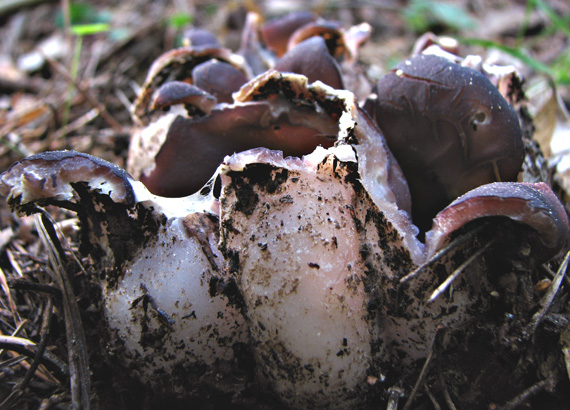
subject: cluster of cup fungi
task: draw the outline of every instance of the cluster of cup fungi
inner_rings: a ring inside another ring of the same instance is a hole
[[[418,393],[417,385],[436,351],[454,362],[456,373],[497,359],[490,351],[510,349],[538,324],[531,310],[541,297],[530,289],[537,267],[560,258],[569,233],[566,210],[546,180],[528,166],[529,146],[516,71],[490,65],[475,57],[461,58],[431,39],[373,85],[358,58],[359,47],[370,37],[367,23],[347,29],[309,13],[295,13],[263,24],[255,13],[248,16],[239,51],[224,49],[212,34],[195,28],[187,33],[184,47],[167,52],[153,63],[133,109],[138,125],[132,139],[126,171],[90,155],[69,151],[39,153],[16,163],[0,177],[0,193],[17,214],[31,214],[50,204],[76,211],[81,227],[81,252],[94,260],[103,302],[102,313],[118,363],[153,392],[191,401],[224,397],[227,403],[250,403],[256,395],[266,397],[259,406],[298,409],[396,408],[399,399],[411,403]],[[445,380],[445,363],[439,363],[439,394],[448,394],[464,409],[485,390],[493,401],[506,401],[528,379],[529,365],[511,388],[493,389],[494,380]],[[505,316],[517,310],[519,327],[509,326]],[[511,372],[506,364],[495,363],[496,371]],[[487,337],[486,349],[472,347]]]

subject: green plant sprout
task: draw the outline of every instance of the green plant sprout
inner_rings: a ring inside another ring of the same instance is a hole
[[[460,7],[450,3],[428,0],[412,0],[401,12],[403,19],[411,30],[417,33],[422,33],[430,30],[435,26],[442,26],[454,30],[468,29],[476,27],[476,21],[465,11]]]
[[[194,16],[188,13],[183,12],[179,12],[171,15],[165,19],[165,24],[176,33],[177,33],[174,42],[175,47],[181,47],[183,44],[183,37],[181,33],[182,29],[194,23]]]
[[[72,80],[69,84],[65,107],[62,118],[62,124],[64,131],[68,124],[73,94],[73,89],[78,73],[83,41],[83,37],[109,31],[110,27],[109,22],[109,15],[95,11],[90,5],[83,3],[71,3],[69,13],[71,22],[70,31],[75,39],[74,51],[71,68],[71,76]],[[60,16],[60,14],[56,18],[56,24]]]
[[[517,59],[535,71],[542,73],[550,77],[556,85],[566,86],[570,85],[570,47],[566,47],[565,51],[549,65],[545,64],[529,55],[524,49],[522,39],[523,35],[526,30],[529,21],[530,13],[534,10],[540,10],[549,20],[551,25],[545,29],[545,34],[550,35],[554,32],[561,32],[570,40],[570,15],[564,16],[560,16],[549,6],[542,0],[527,0],[526,17],[523,24],[519,30],[519,34],[517,42],[517,46],[513,47],[502,44],[492,40],[476,38],[461,38],[458,40],[467,45],[475,45],[487,48],[492,48],[497,49]]]
[[[176,29],[180,29],[188,25],[193,23],[194,19],[193,16],[187,13],[176,13],[168,17],[167,21],[167,25],[172,28]]]

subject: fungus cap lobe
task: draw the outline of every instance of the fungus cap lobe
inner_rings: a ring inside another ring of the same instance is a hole
[[[274,68],[278,71],[285,72],[291,72],[303,75],[307,77],[309,82],[320,81],[336,89],[343,89],[344,87],[340,68],[334,58],[330,54],[323,38],[316,36],[303,41],[292,48],[278,61]]]
[[[165,140],[155,157],[153,166],[143,171],[139,179],[155,194],[165,196],[184,196],[196,192],[207,182],[226,155],[258,147],[281,150],[287,156],[300,156],[308,154],[318,146],[330,147],[344,130],[339,128],[338,119],[348,110],[330,88],[314,84],[308,85],[306,77],[270,71],[245,84],[235,96],[235,104],[218,106],[206,116],[191,118],[177,117],[169,124]]]
[[[561,202],[547,185],[543,183],[523,183],[503,182],[484,185],[468,192],[454,201],[437,215],[434,221],[432,229],[426,234],[426,241],[428,245],[428,254],[432,255],[439,249],[450,234],[466,224],[479,218],[498,216],[509,218],[533,228],[537,236],[532,240],[535,245],[536,260],[546,261],[558,253],[567,239],[569,227],[567,214]]]
[[[213,59],[197,65],[192,69],[192,78],[195,85],[201,89],[215,96],[219,102],[233,103],[232,93],[237,92],[243,84],[245,84],[248,80],[247,76],[242,71],[227,63]]]
[[[418,55],[398,65],[393,71],[378,82],[374,91],[377,98],[366,107],[372,107],[372,113],[405,174],[412,194],[414,221],[423,229],[427,229],[433,216],[456,197],[479,185],[497,181],[511,181],[516,179],[524,157],[524,150],[518,116],[497,90],[481,73],[454,63],[442,57],[433,55]]]
[[[301,27],[317,20],[317,16],[313,13],[304,11],[289,13],[282,17],[271,20],[262,25],[261,32],[262,38],[268,48],[276,53],[278,57],[281,57],[287,50],[289,39],[294,32]]]
[[[40,198],[57,198],[61,200],[69,200],[73,194],[70,184],[78,182],[87,182],[91,187],[109,195],[116,202],[132,203],[135,195],[129,182],[133,180],[127,172],[113,164],[99,158],[86,154],[73,151],[50,151],[30,156],[15,163],[0,176],[0,195],[7,197],[8,201],[17,201],[17,205],[23,205],[29,202],[36,201]]]
[[[230,64],[238,69],[243,70],[247,76],[247,68],[244,60],[241,56],[234,54],[229,49],[207,46],[197,48],[187,47],[183,47],[167,51],[156,59],[151,66],[148,72],[144,83],[133,107],[133,112],[136,117],[144,123],[146,123],[150,108],[150,104],[155,92],[165,83],[172,81],[192,82],[192,69],[203,62],[214,59]]]
[[[280,149],[287,155],[301,156],[312,151],[316,145],[330,146],[333,142],[326,130],[312,128],[305,120],[301,120],[290,113],[278,114],[273,110],[271,105],[260,102],[254,102],[246,105],[226,107],[211,112],[209,116],[191,120],[183,117],[176,118],[170,126],[165,142],[156,156],[154,170],[141,174],[141,181],[155,194],[165,196],[184,196],[196,192],[207,182],[226,155],[257,147],[266,147],[270,149]],[[315,117],[307,112],[307,119]]]
[[[210,32],[206,30],[197,28],[194,27],[184,32],[183,39],[183,43],[185,47],[190,47],[194,49],[205,48],[221,48],[221,45],[216,37]]]
[[[344,42],[344,32],[338,22],[324,21],[316,21],[305,25],[296,30],[291,36],[288,43],[288,51],[292,50],[301,43],[311,38],[318,37],[324,40],[330,54],[335,58],[340,58],[348,51]]]
[[[180,104],[188,105],[197,108],[200,113],[209,114],[217,103],[216,98],[202,89],[184,82],[176,81],[172,81],[164,84],[158,89],[156,94],[153,99],[151,106],[151,110],[163,110],[173,105]]]

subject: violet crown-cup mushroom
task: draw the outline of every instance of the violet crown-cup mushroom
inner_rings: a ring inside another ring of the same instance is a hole
[[[424,230],[428,230],[436,213],[460,195],[485,183],[516,180],[524,158],[524,150],[518,116],[488,79],[478,71],[460,65],[439,56],[419,54],[398,65],[380,80],[373,89],[374,97],[367,105],[403,170],[412,194],[412,212],[414,223]]]
[[[135,178],[142,180],[153,193],[164,196],[180,196],[192,194],[205,183],[226,154],[260,146],[281,150],[287,155],[301,156],[310,152],[316,145],[331,146],[337,130],[333,123],[324,130],[322,121],[303,113],[307,108],[302,95],[289,102],[280,93],[286,97],[287,89],[276,93],[269,88],[267,92],[275,95],[274,100],[245,102],[237,93],[235,102],[241,106],[226,106],[222,103],[205,116],[196,99],[193,107],[189,99],[177,101],[172,91],[184,89],[180,82],[189,82],[211,94],[220,102],[228,102],[230,91],[238,89],[255,70],[242,65],[239,55],[233,54],[225,48],[187,47],[171,51],[158,58],[151,68],[134,109],[142,124],[149,124],[149,117],[156,117],[156,108],[166,110],[169,104],[176,107],[183,102],[186,113],[163,116],[133,136],[127,168]],[[353,81],[341,68],[331,53],[340,57],[348,52],[345,43],[351,43],[354,54],[358,40],[343,40],[344,33],[337,25],[304,23],[290,35],[307,39],[294,45],[275,64],[275,69],[282,72],[292,72],[304,75],[312,82],[321,81],[337,89],[343,88],[343,77]],[[259,66],[264,58],[257,34],[259,19],[249,15],[241,49],[247,52],[245,60],[254,59]],[[336,40],[330,51],[320,34]],[[195,164],[193,173],[181,172],[188,162]],[[291,20],[306,21],[306,16],[300,15]],[[176,88],[169,86],[169,81],[178,84]],[[188,93],[193,88],[186,86]],[[291,134],[295,138],[284,138]]]
[[[524,156],[517,115],[483,75],[438,57],[420,55],[402,64],[378,84],[363,110],[351,90],[337,89],[324,79],[271,69],[255,77],[238,55],[221,49],[202,33],[206,45],[167,52],[153,65],[135,109],[143,127],[131,146],[132,152],[156,143],[152,153],[142,153],[148,166],[136,171],[136,178],[108,162],[73,151],[48,152],[20,160],[0,176],[0,193],[17,214],[37,213],[39,207],[54,205],[76,211],[81,224],[81,252],[92,257],[101,274],[94,278],[101,288],[108,341],[121,353],[119,365],[131,368],[135,377],[152,391],[186,400],[214,395],[225,397],[229,405],[268,395],[290,409],[332,409],[377,408],[391,387],[401,386],[409,393],[423,363],[431,357],[432,348],[444,328],[451,337],[437,343],[451,349],[453,337],[474,322],[482,327],[496,305],[502,277],[516,271],[508,266],[524,256],[524,273],[558,255],[567,241],[568,219],[562,204],[547,184],[515,182]],[[316,21],[313,16],[299,15],[299,25],[283,21],[287,41],[267,40],[276,54],[275,68],[304,71],[303,55],[295,52],[296,47],[323,47],[322,37],[313,37],[285,50],[295,32]],[[232,69],[231,85],[250,79],[229,100],[222,84],[195,73],[225,64]],[[327,53],[325,59],[335,64],[337,56]],[[269,24],[262,37],[270,38]],[[426,241],[417,239],[422,228]],[[496,259],[506,262],[497,269]]]
[[[170,106],[178,104],[183,104],[186,110],[190,112],[194,110],[198,110],[197,114],[209,114],[217,103],[217,99],[202,88],[178,81],[170,81],[161,86],[152,102],[151,107],[152,111],[163,109]]]
[[[194,85],[211,94],[215,95],[219,102],[233,103],[232,93],[239,91],[240,87],[249,80],[244,73],[230,64],[213,59],[197,65],[192,69],[192,77]]]
[[[261,33],[262,39],[267,48],[278,56],[280,57],[287,52],[289,40],[295,31],[308,24],[314,22],[319,19],[314,13],[308,12],[293,12],[295,13],[290,13],[283,17],[274,19],[264,24],[261,28]]]
[[[312,37],[300,43],[285,54],[277,63],[274,68],[278,71],[285,72],[292,72],[305,75],[310,82],[321,81],[330,86],[337,89],[342,89],[343,87],[341,72],[340,68],[333,57],[330,54],[323,38],[318,37]]]

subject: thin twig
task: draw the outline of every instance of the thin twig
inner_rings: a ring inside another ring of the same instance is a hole
[[[36,350],[35,355],[31,364],[27,370],[25,376],[20,382],[13,386],[12,391],[8,397],[0,404],[0,410],[5,409],[12,408],[16,402],[18,398],[24,394],[24,390],[40,365],[46,348],[51,324],[53,304],[51,298],[48,298],[48,303],[45,309],[40,333],[41,337],[40,341],[36,346]]]
[[[12,79],[0,77],[0,89],[12,91],[23,91],[38,94],[44,89],[48,88],[48,82],[42,79],[34,77],[27,77],[20,79]]]
[[[53,138],[57,140],[58,139],[62,138],[66,135],[81,128],[96,118],[100,113],[99,108],[94,108],[89,111],[71,123],[66,125],[65,127],[60,129],[54,133]]]
[[[0,348],[12,351],[26,356],[30,358],[34,358],[37,350],[37,346],[29,340],[23,338],[10,336],[0,335]],[[43,355],[41,363],[54,373],[60,381],[65,380],[69,375],[69,370],[67,365],[49,351],[45,351]]]
[[[26,319],[17,324],[19,325],[17,327],[14,331],[11,336],[17,337],[20,333],[20,332],[24,330],[23,327],[24,325],[27,321],[27,319]]]
[[[128,98],[123,91],[117,88],[115,91],[115,94],[126,110],[129,113],[131,120],[133,124],[137,124],[139,121],[134,112],[133,108],[133,104]]]
[[[90,406],[90,380],[87,345],[79,311],[65,260],[65,255],[54,228],[50,217],[45,210],[40,209],[40,215],[36,215],[36,219],[39,233],[48,250],[48,254],[54,273],[55,279],[58,283],[62,291],[69,360],[72,401],[72,407],[76,409],[88,410]]]
[[[14,357],[13,357],[4,361],[0,362],[0,368],[8,368],[13,366],[17,364],[26,359],[26,357],[21,355],[20,356]]]
[[[17,258],[15,258],[13,253],[10,249],[6,249],[5,251],[11,266],[15,272],[20,278],[24,277],[22,268],[21,267],[17,260]],[[13,243],[13,245],[17,245],[17,243]]]
[[[11,312],[14,319],[16,323],[21,323],[22,321],[12,297],[10,288],[8,284],[7,279],[1,267],[0,268],[0,285],[6,295]]]
[[[526,402],[530,398],[544,389],[551,381],[545,379],[538,382],[524,391],[501,407],[499,410],[513,410],[517,408]]]
[[[61,298],[62,296],[61,290],[51,285],[38,283],[25,280],[21,279],[17,279],[7,282],[11,289],[17,290],[21,290],[38,292],[53,295],[58,298]]]
[[[442,410],[441,406],[440,406],[435,397],[427,385],[428,384],[424,384],[424,389],[426,392],[435,410]]]
[[[444,332],[444,328],[440,326],[437,329],[429,349],[429,353],[422,368],[415,384],[402,410],[409,410],[411,407],[419,390],[423,383],[430,367],[431,362],[435,355],[436,347],[441,336]]]
[[[428,303],[431,303],[437,299],[464,270],[468,266],[478,257],[490,247],[494,242],[494,240],[491,240],[484,246],[471,255],[468,259],[452,272],[440,286],[433,292],[428,300]]]
[[[443,257],[462,244],[471,239],[477,234],[484,228],[489,225],[488,223],[484,223],[480,225],[462,235],[459,236],[452,241],[447,245],[438,251],[426,262],[407,275],[400,279],[400,283],[404,283],[416,276],[423,271],[437,262]]]
[[[452,410],[457,410],[457,409],[450,395],[441,370],[441,368],[438,364],[438,377],[441,389],[442,389],[444,397],[449,409]]]
[[[30,7],[42,3],[49,1],[47,0],[3,0],[0,4],[0,16],[2,17],[17,10],[26,7]]]
[[[529,338],[534,334],[536,329],[550,308],[565,276],[570,259],[570,251],[568,251],[553,280],[540,302],[541,309],[535,313],[524,331],[524,335]]]
[[[40,363],[42,357],[47,346],[47,342],[49,338],[49,334],[51,326],[51,322],[53,315],[53,303],[52,298],[48,298],[48,302],[45,311],[40,332],[41,336],[40,341],[37,345],[37,349],[36,354],[32,363],[22,381],[17,384],[15,388],[23,390],[27,384],[28,384]]]
[[[556,272],[553,272],[549,267],[542,263],[541,268],[551,277],[549,278],[554,279],[556,275]],[[567,287],[570,288],[570,277],[566,275],[564,278],[564,282]]]
[[[56,394],[55,394],[49,397],[49,399],[44,399],[41,404],[38,410],[47,410],[52,408],[59,404],[70,401],[69,400],[69,396],[66,391],[62,393]]]
[[[71,29],[71,18],[70,1],[68,0],[61,0],[61,7],[63,16],[64,28],[65,33],[68,38],[70,37]]]

